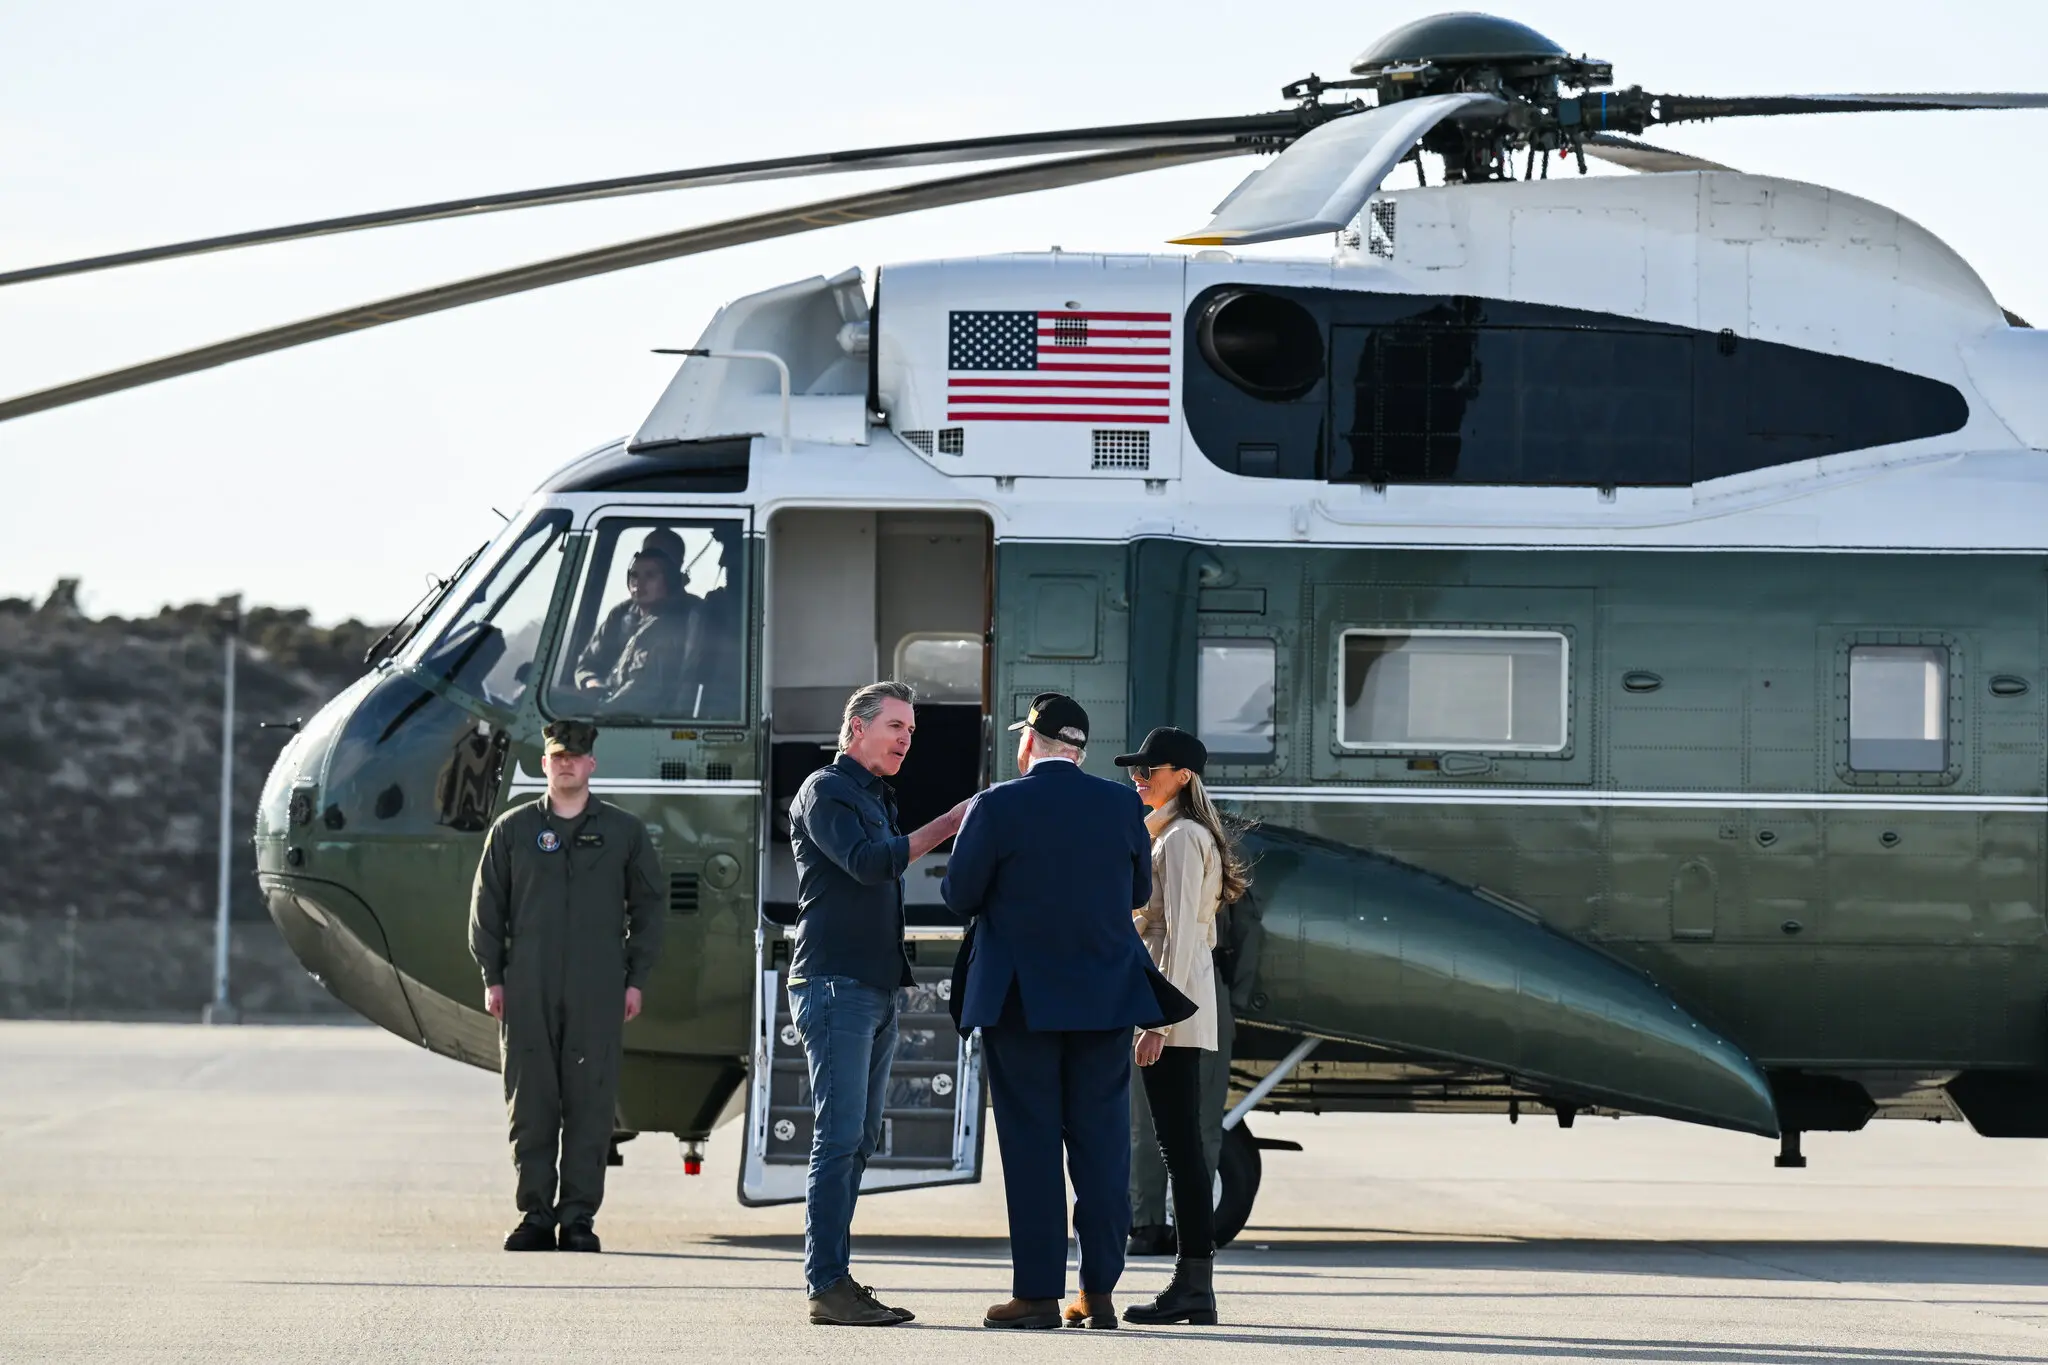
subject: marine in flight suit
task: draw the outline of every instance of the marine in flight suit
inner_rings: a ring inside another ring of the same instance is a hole
[[[550,791],[503,814],[491,826],[474,880],[469,941],[487,989],[502,986],[501,1060],[522,1223],[505,1242],[508,1250],[539,1250],[558,1244],[565,1250],[599,1250],[591,1225],[601,1202],[615,1115],[627,991],[642,990],[659,954],[665,909],[658,855],[638,818],[591,795],[573,819],[556,813],[564,788],[555,755],[586,756],[596,737],[596,726],[559,720],[546,728]]]

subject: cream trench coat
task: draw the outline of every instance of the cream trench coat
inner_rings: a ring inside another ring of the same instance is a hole
[[[1148,905],[1133,912],[1134,923],[1160,973],[1198,1007],[1193,1016],[1162,1031],[1167,1046],[1216,1050],[1218,1043],[1213,956],[1222,883],[1222,859],[1212,836],[1197,821],[1181,818],[1177,799],[1147,816],[1147,826],[1152,835],[1153,891]]]

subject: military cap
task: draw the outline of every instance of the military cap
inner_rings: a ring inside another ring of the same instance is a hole
[[[567,720],[559,720],[549,723],[544,730],[544,753],[549,754],[566,753],[576,755],[587,755],[592,752],[598,733],[597,726],[587,722]]]

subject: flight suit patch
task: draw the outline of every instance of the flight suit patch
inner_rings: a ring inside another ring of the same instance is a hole
[[[575,845],[579,848],[604,848],[604,838],[601,832],[581,832],[575,836]]]
[[[561,845],[560,838],[552,828],[544,828],[537,837],[536,842],[540,850],[545,853],[551,853],[557,851]]]

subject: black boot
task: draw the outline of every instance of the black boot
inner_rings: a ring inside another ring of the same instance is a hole
[[[1213,1258],[1203,1259],[1181,1258],[1176,1263],[1172,1279],[1150,1304],[1132,1306],[1124,1310],[1123,1320],[1130,1323],[1152,1325],[1179,1323],[1194,1325],[1215,1325],[1218,1321],[1213,1285]]]

